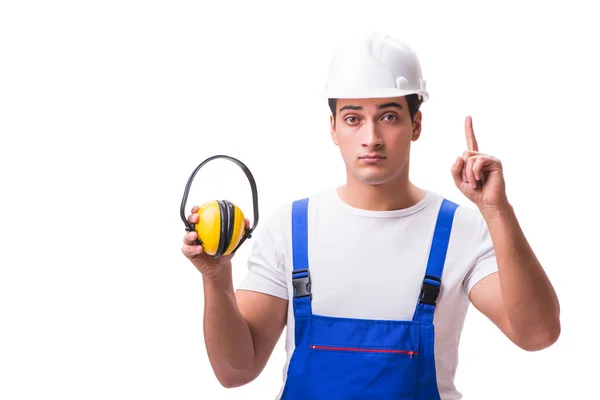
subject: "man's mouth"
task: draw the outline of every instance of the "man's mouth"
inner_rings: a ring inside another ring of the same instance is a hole
[[[375,159],[383,159],[387,158],[383,156],[378,154],[369,154],[367,155],[361,156],[360,159],[374,160]]]

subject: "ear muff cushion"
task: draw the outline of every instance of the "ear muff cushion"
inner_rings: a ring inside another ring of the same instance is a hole
[[[232,236],[234,231],[235,217],[235,205],[226,200],[224,202],[226,206],[227,210],[227,216],[228,220],[226,236],[226,242],[224,248],[224,254],[226,251],[230,246],[232,240]]]
[[[229,222],[228,217],[227,207],[222,200],[216,200],[219,206],[221,219],[220,222],[220,231],[219,242],[217,250],[215,254],[216,257],[223,255],[224,251],[226,247],[228,226]]]

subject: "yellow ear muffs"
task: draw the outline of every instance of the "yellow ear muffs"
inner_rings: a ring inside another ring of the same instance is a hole
[[[238,160],[228,156],[218,155],[209,158],[200,164],[191,175],[185,189],[180,212],[187,231],[196,231],[198,238],[195,243],[203,246],[204,252],[216,258],[235,252],[244,241],[250,237],[258,222],[258,211],[256,183],[248,168]],[[245,216],[239,207],[227,200],[215,200],[204,203],[198,210],[199,219],[197,224],[190,223],[185,217],[184,211],[190,187],[194,177],[198,170],[209,161],[217,158],[226,158],[240,166],[247,176],[251,186],[253,198],[254,221],[252,228],[245,229]]]

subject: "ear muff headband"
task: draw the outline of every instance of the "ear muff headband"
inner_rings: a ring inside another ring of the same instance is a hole
[[[218,158],[223,158],[232,161],[242,169],[246,176],[250,184],[252,193],[253,205],[253,221],[252,226],[248,229],[244,228],[244,234],[238,244],[232,252],[233,253],[239,248],[244,241],[250,238],[257,225],[259,219],[258,198],[256,183],[252,174],[246,165],[239,160],[233,157],[225,155],[216,155],[208,158],[198,165],[189,178],[184,191],[180,209],[180,216],[186,228],[186,231],[195,231],[195,226],[187,220],[185,213],[185,209],[189,193],[194,177],[201,168],[209,162]],[[231,235],[223,235],[223,221],[221,221],[221,238],[219,244],[219,250],[221,247],[221,240],[226,236],[230,237],[234,234],[231,231]],[[230,220],[233,221],[234,215],[233,209],[230,215]],[[202,244],[199,239],[196,239],[196,244],[200,245]],[[224,246],[223,252],[229,247],[228,243],[227,246]],[[227,213],[222,212],[221,215],[226,215]],[[226,241],[230,242],[231,238]]]

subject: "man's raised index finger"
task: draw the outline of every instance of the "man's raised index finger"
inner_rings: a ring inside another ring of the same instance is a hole
[[[467,116],[465,120],[465,131],[467,142],[468,150],[477,152],[479,151],[473,128],[472,120],[471,116]]]

